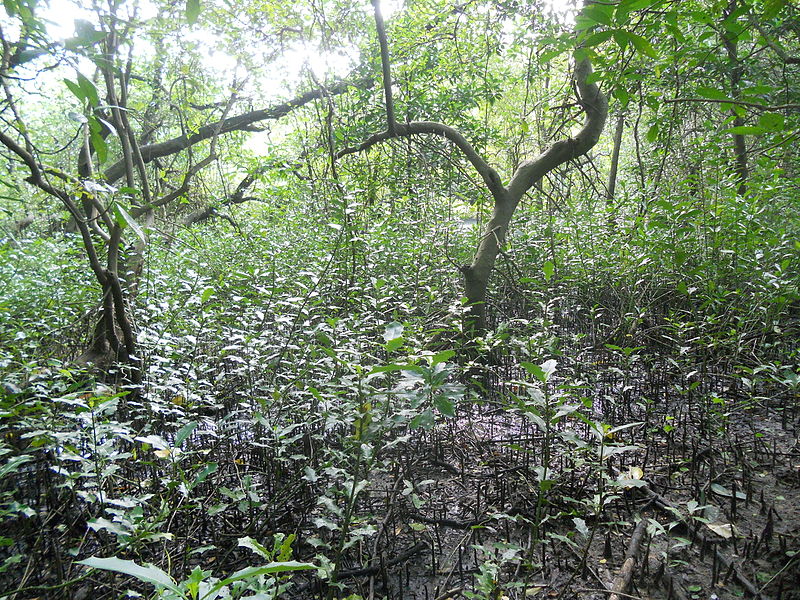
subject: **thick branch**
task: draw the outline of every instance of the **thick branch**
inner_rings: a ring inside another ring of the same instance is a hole
[[[142,160],[147,164],[155,159],[177,153],[200,142],[211,138],[215,135],[244,130],[259,121],[270,119],[278,119],[314,100],[329,95],[341,94],[351,87],[367,87],[372,83],[372,79],[362,79],[355,82],[340,82],[328,88],[319,88],[305,93],[289,101],[269,108],[253,111],[225,119],[202,127],[195,133],[191,135],[182,135],[163,142],[146,145],[140,148]],[[125,174],[125,166],[124,161],[119,161],[106,170],[105,175],[106,180],[111,183],[117,180]]]
[[[547,173],[564,163],[586,153],[597,143],[605,125],[608,112],[608,101],[595,83],[587,83],[587,79],[593,70],[587,58],[577,64],[574,75],[581,105],[586,114],[584,125],[576,137],[556,142],[535,158],[523,161],[517,168],[508,187],[509,197],[516,203],[527,191]]]
[[[381,132],[370,137],[357,147],[346,148],[337,153],[337,159],[346,155],[364,151],[381,142],[398,137],[405,137],[418,134],[429,134],[436,135],[446,138],[457,146],[482,178],[494,197],[502,196],[505,192],[499,175],[477,152],[470,143],[459,131],[452,127],[437,122],[421,121],[422,122],[396,123],[396,134],[392,135],[389,131]]]

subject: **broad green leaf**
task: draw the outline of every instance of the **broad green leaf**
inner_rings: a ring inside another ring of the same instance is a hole
[[[92,45],[104,39],[107,35],[107,33],[95,29],[94,25],[90,21],[82,19],[75,19],[75,27],[76,37],[70,40],[72,44],[77,47],[84,47]]]
[[[409,425],[411,429],[424,428],[422,429],[428,430],[434,425],[435,421],[434,416],[431,410],[425,410],[425,411],[415,416],[411,421]]]
[[[735,135],[760,135],[765,133],[769,130],[759,126],[738,126],[724,130],[723,133],[731,133]]]
[[[303,570],[313,570],[319,567],[310,563],[303,563],[296,561],[285,561],[283,562],[273,562],[261,567],[248,567],[240,570],[229,577],[222,580],[210,588],[209,592],[201,597],[200,600],[204,600],[223,587],[235,582],[247,579],[255,578],[261,575],[272,574]]]
[[[129,560],[125,560],[114,557],[108,558],[91,557],[76,563],[93,568],[112,571],[132,576],[143,582],[166,588],[176,593],[181,594],[180,590],[173,579],[165,572],[159,568],[152,565],[147,565],[141,566],[134,562]]]
[[[630,95],[624,87],[618,86],[614,88],[612,93],[615,98],[620,101],[623,106],[627,106],[630,100]]]
[[[717,483],[712,483],[710,487],[711,491],[718,495],[725,497],[732,498],[734,493],[729,489]],[[747,495],[743,492],[737,490],[736,495],[737,499],[745,500]]]
[[[612,31],[602,31],[591,34],[583,43],[583,46],[589,48],[600,44],[608,40],[612,37],[613,33]]]
[[[405,342],[404,338],[400,337],[388,341],[384,346],[387,352],[393,352],[400,348]]]
[[[657,55],[653,47],[647,39],[637,34],[629,33],[629,38],[638,53],[645,55],[652,58],[657,58]]]
[[[648,142],[653,143],[658,139],[659,131],[659,124],[653,124],[648,130],[646,134],[646,138]]]
[[[77,74],[78,84],[85,97],[89,102],[92,107],[97,107],[99,103],[98,93],[95,84],[90,80],[80,73]]]
[[[768,85],[760,84],[755,85],[742,88],[741,93],[748,95],[760,95],[769,94],[776,91],[778,88]]]
[[[192,25],[196,23],[198,19],[199,15],[201,11],[201,7],[200,0],[187,0],[186,5],[185,13],[188,24]]]
[[[100,163],[104,163],[107,159],[108,149],[106,141],[100,133],[90,129],[89,137],[90,135],[90,141]]]
[[[132,216],[124,209],[119,202],[114,202],[112,206],[118,223],[123,228],[129,226],[144,244],[147,242],[146,236],[144,232]]]
[[[614,10],[614,6],[610,5],[605,5],[595,4],[586,6],[581,13],[587,21],[591,21],[595,24],[612,25],[613,21],[612,14]]]
[[[594,27],[598,24],[594,19],[583,14],[578,14],[575,20],[575,30],[579,32],[588,30]]]
[[[630,34],[626,31],[621,29],[617,29],[613,31],[613,36],[615,41],[620,48],[624,50],[626,49],[628,44],[630,41]]]
[[[521,362],[520,364],[529,374],[533,376],[538,380],[542,382],[546,382],[546,376],[542,368],[538,365],[528,362]]]
[[[761,127],[768,131],[773,132],[781,131],[784,129],[785,119],[783,114],[771,112],[763,113],[759,118],[759,127]]]
[[[553,262],[549,260],[546,260],[542,267],[542,271],[546,280],[546,281],[550,281],[555,271],[555,266]]]
[[[704,86],[701,86],[696,89],[696,93],[701,97],[715,100],[731,100],[726,93],[718,89]]]
[[[263,545],[252,538],[247,536],[238,539],[238,546],[247,548],[251,550],[263,558],[269,560],[271,557],[270,553]]]
[[[411,367],[411,365],[405,364],[390,364],[388,365],[382,365],[374,367],[370,370],[370,374],[374,374],[400,371],[407,370]]]
[[[198,425],[199,423],[196,421],[192,421],[183,426],[178,432],[175,439],[174,446],[179,447],[191,434]]]
[[[206,464],[206,465],[197,475],[194,480],[191,487],[193,488],[200,484],[211,474],[218,470],[218,463],[214,462]]]
[[[77,83],[65,78],[63,81],[67,87],[82,103],[88,99],[85,92],[78,83]]]
[[[40,56],[47,54],[46,50],[39,48],[28,48],[23,50],[17,54],[17,59],[16,64],[21,65],[26,63]]]
[[[9,17],[15,17],[18,13],[17,2],[14,0],[3,0],[4,7],[6,12]]]
[[[10,458],[7,463],[0,467],[0,480],[7,474],[15,470],[20,466],[25,463],[33,460],[33,457],[29,455],[22,455]]]
[[[438,411],[444,415],[448,417],[455,417],[454,403],[447,398],[439,396],[434,399],[434,404]]]
[[[764,8],[763,19],[767,20],[776,17],[782,9],[783,7],[787,5],[787,0],[764,0]]]
[[[432,367],[436,365],[444,362],[452,358],[455,354],[455,350],[445,350],[440,352],[439,352],[430,358],[430,363]]]

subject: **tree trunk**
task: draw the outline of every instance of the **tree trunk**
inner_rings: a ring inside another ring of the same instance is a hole
[[[506,235],[515,210],[525,193],[540,182],[545,175],[565,163],[585,154],[596,145],[603,130],[608,112],[608,101],[596,84],[586,82],[593,69],[587,58],[576,65],[574,76],[579,95],[579,102],[586,115],[583,127],[575,137],[555,142],[537,157],[520,163],[507,187],[498,189],[489,186],[495,200],[493,213],[471,264],[462,268],[465,281],[465,294],[471,309],[468,316],[466,329],[473,333],[482,333],[487,328],[487,291],[491,273],[505,243]]]
[[[721,36],[728,56],[730,69],[729,82],[731,90],[731,98],[738,101],[741,97],[740,83],[743,75],[743,67],[738,55],[738,39],[723,28]],[[746,194],[749,175],[748,159],[745,136],[736,132],[733,136],[734,169],[738,183],[737,194],[742,195]],[[740,127],[746,124],[739,112],[741,108],[734,105],[732,109],[734,116],[733,127]],[[726,13],[726,19],[737,9],[738,0],[730,0]]]
[[[618,114],[614,136],[612,154],[607,186],[606,193],[606,204],[607,216],[609,228],[614,228],[616,223],[613,206],[613,202],[615,194],[620,152],[626,114],[626,110],[623,107]]]

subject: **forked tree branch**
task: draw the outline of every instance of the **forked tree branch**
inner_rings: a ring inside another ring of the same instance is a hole
[[[496,170],[487,163],[477,152],[468,140],[455,128],[441,123],[428,121],[417,121],[408,123],[396,123],[396,134],[385,131],[372,135],[358,146],[346,148],[337,152],[337,158],[364,151],[379,143],[395,138],[421,134],[431,134],[446,138],[459,148],[481,177],[493,195],[504,193],[503,185],[500,177]]]

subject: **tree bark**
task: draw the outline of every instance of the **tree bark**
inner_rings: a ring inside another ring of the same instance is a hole
[[[613,202],[615,194],[622,138],[626,114],[626,110],[623,107],[618,114],[614,136],[612,154],[607,186],[606,191],[606,204],[608,223],[610,228],[615,227],[615,217],[613,207]]]
[[[731,92],[731,98],[738,102],[741,98],[740,84],[743,74],[743,67],[738,55],[738,39],[723,27],[721,34],[722,40],[728,56],[730,70],[729,81]],[[749,176],[748,157],[745,136],[734,132],[733,137],[734,169],[738,183],[737,192],[741,196],[746,193]],[[745,122],[734,105],[732,109],[734,115],[733,126],[738,127],[744,126]],[[737,9],[738,0],[730,0],[726,13],[726,19]]]

